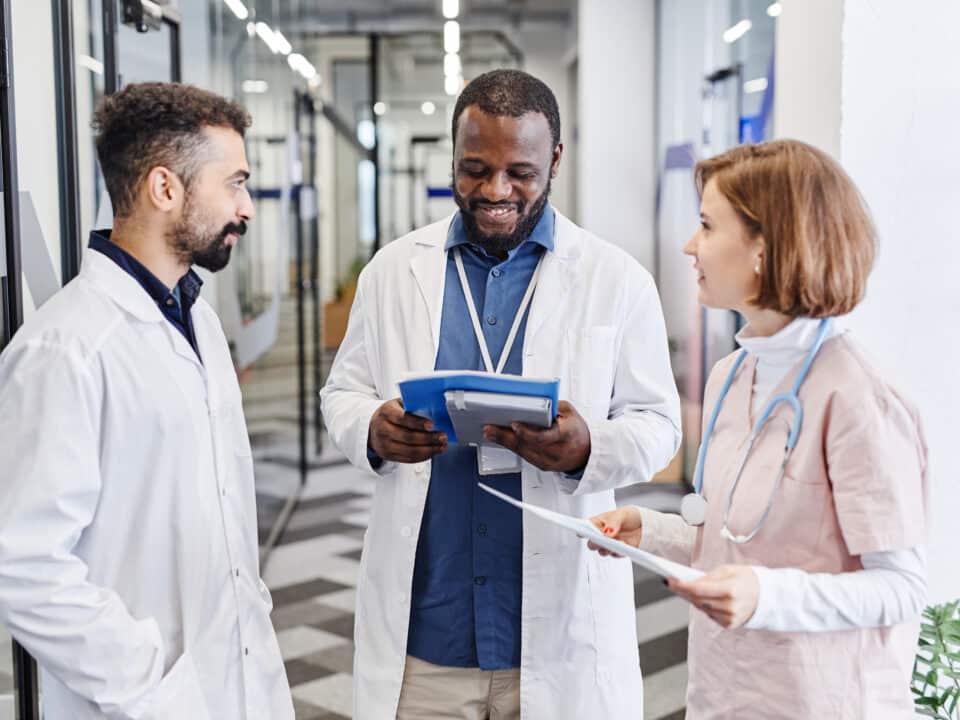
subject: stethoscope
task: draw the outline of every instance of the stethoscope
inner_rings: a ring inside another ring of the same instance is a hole
[[[744,544],[753,539],[763,526],[769,514],[778,489],[785,474],[785,470],[800,433],[803,415],[798,393],[829,331],[832,321],[828,318],[821,321],[816,338],[790,391],[772,398],[755,424],[733,483],[728,493],[721,531],[722,536],[736,544]],[[757,438],[779,403],[788,403],[793,411],[793,419],[784,450],[784,457],[775,483],[768,499],[765,510],[752,531],[745,535],[736,535],[729,530],[728,523],[735,494],[748,459]],[[702,493],[704,465],[713,431],[726,396],[738,371],[747,355],[744,349],[738,356],[726,379],[706,428],[698,455],[694,481],[694,493],[686,494],[681,503],[681,515],[689,525],[698,526],[704,523],[707,511],[707,502]]]

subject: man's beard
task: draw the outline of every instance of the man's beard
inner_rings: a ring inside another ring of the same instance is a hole
[[[515,203],[506,202],[490,203],[478,200],[468,200],[459,194],[454,185],[453,192],[456,203],[461,211],[464,230],[468,240],[495,255],[502,256],[523,243],[530,235],[539,222],[546,207],[550,193],[552,180],[548,180],[548,184],[544,191],[533,203],[528,214],[524,214],[527,203],[521,200]],[[475,217],[476,211],[483,205],[489,206],[506,205],[515,205],[518,219],[515,229],[512,233],[487,235],[480,230]]]
[[[248,228],[245,222],[227,224],[218,231],[213,232],[206,230],[206,224],[200,214],[188,202],[182,216],[174,228],[168,241],[179,259],[189,265],[195,265],[216,273],[228,265],[232,248],[226,244],[226,237],[231,234],[243,236]]]

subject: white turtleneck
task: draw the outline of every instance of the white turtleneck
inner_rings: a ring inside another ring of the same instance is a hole
[[[757,608],[745,628],[789,632],[809,632],[843,630],[897,624],[918,615],[926,604],[927,592],[925,551],[921,546],[899,551],[864,553],[860,558],[864,569],[840,574],[812,573],[797,569],[754,566],[760,588]],[[820,320],[799,317],[771,337],[754,336],[748,325],[736,336],[737,342],[757,359],[751,403],[753,415],[758,416],[782,379],[805,358],[817,335]],[[644,529],[640,546],[679,561],[689,561],[697,531],[678,518],[640,507]],[[828,332],[827,339],[843,332],[834,325]]]

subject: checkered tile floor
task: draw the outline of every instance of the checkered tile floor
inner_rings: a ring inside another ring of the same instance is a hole
[[[272,591],[275,606],[273,620],[278,634],[296,706],[298,720],[331,720],[350,717],[354,592],[364,529],[370,502],[371,482],[364,474],[345,465],[313,472],[302,500],[264,568],[264,579]],[[686,671],[687,605],[670,594],[658,579],[639,570],[635,579],[635,596],[641,665],[644,675],[647,720],[678,720],[683,717]]]
[[[274,606],[273,618],[294,698],[297,720],[341,720],[351,717],[351,683],[355,590],[363,534],[371,501],[372,483],[366,475],[345,465],[314,471],[286,530],[264,566],[263,578],[272,591]],[[638,639],[645,686],[645,719],[650,720],[680,720],[683,716],[686,669],[687,608],[683,602],[670,595],[657,578],[638,572],[635,579]],[[8,637],[0,637],[0,720],[13,720],[11,662]],[[258,489],[267,492],[289,488],[296,479],[296,470],[258,462]]]

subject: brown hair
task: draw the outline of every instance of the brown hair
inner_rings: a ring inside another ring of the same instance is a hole
[[[207,127],[231,128],[242,136],[250,125],[250,117],[246,110],[237,103],[213,93],[186,84],[150,82],[131,84],[114,94],[103,98],[94,114],[93,127],[97,132],[96,141],[97,154],[116,217],[126,217],[132,212],[140,185],[150,171],[159,165],[168,168],[178,176],[188,190],[206,156],[203,150],[207,140],[201,131]]]
[[[774,310],[792,317],[802,316],[820,318],[849,313],[862,300],[876,251],[875,230],[866,204],[853,182],[837,162],[820,150],[796,140],[780,140],[760,144],[740,146],[697,164],[695,171],[696,188],[701,195],[707,183],[715,179],[718,191],[731,203],[752,236],[763,235],[765,260],[760,277],[760,290],[752,302],[760,308]]]

